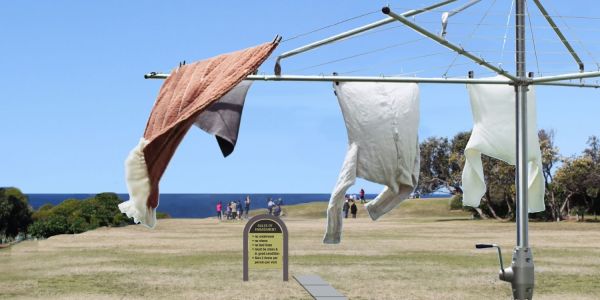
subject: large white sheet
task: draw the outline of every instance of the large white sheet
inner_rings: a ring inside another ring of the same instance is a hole
[[[365,206],[370,216],[374,221],[395,207],[408,197],[417,185],[419,170],[418,124],[419,120],[419,90],[417,84],[401,83],[342,82],[334,86],[343,115],[347,130],[349,143],[348,151],[337,182],[331,196],[327,212],[327,227],[323,243],[340,243],[342,228],[342,209],[346,190],[354,184],[356,176],[386,186],[380,195]]]
[[[506,85],[480,84],[467,85],[470,98],[474,125],[471,136],[465,149],[466,162],[462,173],[463,197],[463,205],[467,206],[478,207],[486,189],[481,158],[481,153],[514,165],[516,161],[515,96],[514,87]],[[534,89],[530,86],[527,95],[528,138],[527,142],[528,152],[528,188],[529,212],[537,212],[545,209],[544,200],[544,181],[542,172],[541,157],[537,129],[536,99]]]

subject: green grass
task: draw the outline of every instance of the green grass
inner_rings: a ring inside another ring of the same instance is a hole
[[[461,210],[449,211],[449,199],[445,198],[434,198],[432,199],[413,199],[407,200],[400,204],[397,209],[390,212],[385,218],[424,218],[429,219],[433,218],[448,219],[456,218],[461,219],[470,219],[471,215],[467,212]],[[287,217],[291,218],[314,219],[325,218],[328,202],[313,202],[289,206],[284,206],[284,211]],[[262,213],[266,213],[266,209],[260,209],[258,210],[252,210],[249,214],[253,216]],[[359,210],[358,217],[367,217],[364,211]],[[360,209],[363,205],[356,201]]]
[[[243,221],[219,221],[212,218],[203,220],[183,219],[160,220],[155,230],[150,230],[140,226],[130,226],[122,228],[103,228],[77,235],[61,235],[42,241],[26,241],[0,251],[0,299],[9,298],[127,299],[135,298],[252,299],[312,299],[294,280],[283,284],[280,271],[250,271],[250,282],[242,282],[242,237]],[[448,211],[448,199],[417,199],[407,201],[377,222],[371,221],[359,203],[359,219],[344,219],[344,235],[340,245],[323,245],[321,241],[325,224],[324,214],[327,206],[325,202],[286,206],[285,220],[290,232],[290,275],[318,274],[351,299],[510,299],[510,285],[497,279],[498,265],[495,251],[475,250],[474,244],[480,242],[495,242],[503,246],[505,262],[509,262],[514,240],[514,224],[509,222],[471,220],[468,213],[461,211]],[[555,223],[532,222],[530,237],[536,265],[535,299],[599,299],[600,290],[600,224],[567,222]]]

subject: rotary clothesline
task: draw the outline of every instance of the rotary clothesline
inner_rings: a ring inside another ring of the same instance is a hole
[[[284,53],[277,58],[278,63],[284,58],[305,52],[327,44],[333,43],[370,33],[376,32],[379,27],[388,23],[389,18],[382,20],[336,35]],[[425,40],[426,38],[415,39],[407,42],[397,43],[333,60],[323,62],[306,67],[294,69],[292,72],[304,71],[322,66],[331,64],[393,48],[416,42]],[[412,16],[416,16],[425,11],[435,11],[435,8],[455,1],[446,1],[422,9],[416,10],[411,10],[401,15]],[[294,38],[302,36],[352,20],[373,14],[369,12],[357,16],[340,21],[332,25],[325,26],[293,37]],[[251,77],[250,80],[280,80],[285,81],[289,80],[310,81],[315,81],[315,78],[301,78],[296,76],[278,79],[265,76],[267,77]],[[398,60],[394,60],[386,62],[387,65],[399,62],[414,60],[418,58],[440,56],[446,52],[436,52],[436,53]],[[574,84],[572,82],[555,84],[559,86],[590,87],[597,88],[598,86],[581,81]],[[536,65],[538,60],[538,54],[555,55],[565,54],[564,52],[550,51],[535,51],[536,55]],[[504,50],[475,50],[469,49],[469,53],[493,53],[495,52],[503,54]],[[417,71],[405,72],[400,76],[416,76],[416,74],[429,70],[435,70],[439,68],[431,68]],[[374,68],[373,66],[365,68],[361,68],[344,72],[336,72],[341,75],[345,75]],[[537,67],[536,73],[539,77],[543,74],[555,74],[559,71],[550,71],[544,72]],[[554,61],[548,62],[547,60],[542,63],[545,65],[559,65],[564,63]],[[161,74],[155,75],[147,73],[147,77],[154,78],[165,78],[165,75]],[[555,43],[568,44],[563,35]],[[486,60],[489,63],[501,66],[503,62]],[[443,78],[454,77],[458,77],[456,75],[448,76],[446,71]],[[460,66],[468,65],[468,63],[454,64]],[[330,81],[326,77],[322,77],[323,81]],[[399,75],[383,76],[384,77],[395,77]],[[388,30],[390,27],[378,30]],[[506,51],[514,53],[517,51]],[[590,64],[597,64],[595,61]],[[548,17],[546,13],[542,15]],[[481,22],[475,24],[479,26]],[[460,53],[456,55],[459,57]]]
[[[479,84],[511,84],[515,82],[516,78],[500,67],[496,67],[486,60],[475,55],[459,46],[449,42],[410,21],[406,17],[414,16],[456,1],[446,1],[417,10],[411,10],[401,14],[395,14],[388,8],[383,9],[391,12],[390,17],[339,34],[283,53],[276,58],[275,75],[251,75],[246,78],[250,80],[279,81],[345,81],[349,82],[362,81],[370,82],[374,81],[389,82],[439,83],[455,83],[462,84],[466,83]],[[484,80],[468,78],[461,79],[457,78],[428,78],[381,76],[336,76],[281,75],[281,60],[315,49],[319,47],[352,37],[390,23],[394,20],[398,20],[409,27],[455,52],[511,80],[504,82],[492,82]],[[569,82],[558,82],[556,81],[600,77],[600,71],[596,72],[584,72],[569,74],[562,76],[548,76],[525,79],[529,85],[565,86],[599,88],[599,84],[588,84],[584,82],[575,83]],[[145,74],[146,79],[166,79],[169,74],[155,73]]]
[[[555,31],[559,35],[557,39],[550,40],[546,38],[535,38],[532,31],[530,35],[527,39],[533,41],[533,53],[535,56],[536,65],[538,66],[536,72],[537,76],[541,76],[541,74],[558,73],[554,71],[542,70],[539,67],[539,60],[538,55],[549,54],[558,54],[562,55],[568,52],[570,56],[577,55],[572,49],[568,41],[561,32],[557,25],[553,22],[554,26],[537,26],[532,23],[530,13],[526,12],[529,20],[529,29],[538,28],[549,28],[554,29],[547,33],[555,35]],[[485,17],[493,5],[493,3],[477,23],[456,22],[453,20],[453,24],[459,25],[470,24],[475,25],[475,29],[467,37],[461,37],[453,36],[453,39],[460,40],[459,44],[465,44],[465,42],[469,42],[473,39],[481,39],[483,38],[488,40],[497,41],[499,37],[490,37],[488,32],[488,36],[483,37],[481,36],[472,36],[479,26],[494,26],[494,24],[484,24]],[[325,65],[369,54],[397,47],[399,44],[393,44],[388,46],[356,54],[342,58],[320,63],[312,66],[301,68],[295,68],[292,73]],[[542,42],[545,42],[550,41],[553,43],[559,43],[565,45],[563,52],[549,51],[538,51],[536,45]],[[498,61],[494,60],[488,61],[501,66],[504,56],[504,42],[501,50],[495,52],[503,54]],[[591,54],[590,56],[591,60],[586,59],[585,63],[589,65],[597,66],[599,65],[596,59]],[[404,26],[395,26],[391,27],[387,27],[379,30],[373,30],[366,32],[362,32],[361,35],[372,33],[379,31],[393,29]],[[547,13],[540,13],[539,15],[545,19],[539,21],[545,24],[553,21],[546,19],[548,18]],[[508,29],[510,18],[508,18],[506,24],[499,27]],[[439,24],[439,21],[431,22],[433,21],[422,21],[422,20],[417,23],[432,23]],[[579,67],[585,62],[581,59],[577,59],[577,66]],[[480,53],[483,51],[472,49],[468,49],[473,53]],[[567,25],[565,21],[564,23],[568,30],[572,30],[572,27]],[[506,41],[508,33],[508,30],[504,34],[504,41]],[[546,66],[551,64],[547,63],[547,60],[542,64]],[[346,39],[359,36],[358,34],[347,38]],[[584,49],[589,55],[591,51]],[[494,52],[489,49],[484,52]],[[360,70],[369,69],[371,68],[360,68]],[[444,78],[448,72],[448,71],[444,72]],[[467,6],[474,2],[472,0]],[[343,74],[348,72],[337,72]],[[424,40],[424,38],[417,40],[419,41]],[[458,53],[454,58],[459,57]],[[413,72],[406,72],[412,74]],[[455,10],[461,10],[463,8]],[[457,28],[456,26],[451,28]],[[585,29],[589,31],[589,28]],[[420,47],[420,45],[416,47]],[[452,67],[451,63],[450,67]]]
[[[269,50],[257,50],[263,54],[254,60],[252,67],[239,70],[228,69],[206,70],[206,62],[195,63],[191,66],[181,66],[170,74],[149,73],[144,76],[150,79],[164,79],[175,75],[175,79],[169,78],[159,93],[158,105],[174,101],[186,114],[182,117],[165,107],[155,115],[155,107],[145,135],[149,140],[142,139],[139,146],[132,153],[134,160],[141,160],[151,164],[148,168],[151,179],[148,191],[143,191],[148,199],[148,208],[157,207],[158,181],[175,149],[185,133],[195,121],[194,117],[214,103],[243,80],[284,81],[335,82],[346,83],[350,82],[407,83],[449,83],[453,84],[486,85],[505,88],[509,96],[515,95],[514,105],[516,117],[514,136],[517,152],[504,157],[509,161],[514,160],[516,167],[517,209],[516,221],[517,229],[517,245],[514,250],[512,265],[508,268],[501,267],[500,279],[512,283],[514,299],[531,299],[533,295],[534,279],[534,269],[532,255],[528,240],[528,163],[532,158],[539,163],[539,155],[530,156],[528,149],[537,145],[530,145],[535,126],[528,127],[528,121],[535,122],[528,112],[528,106],[535,102],[533,96],[528,105],[527,94],[530,86],[538,85],[599,88],[600,85],[583,83],[584,78],[600,77],[600,71],[584,72],[584,64],[539,1],[535,0],[536,5],[577,64],[580,72],[550,76],[533,77],[531,72],[527,75],[525,70],[526,14],[525,0],[515,0],[515,51],[516,73],[513,74],[466,50],[461,46],[450,42],[443,37],[433,33],[418,25],[407,18],[444,6],[457,0],[441,2],[418,10],[411,10],[398,15],[389,6],[382,9],[387,18],[336,35],[283,53],[276,58],[274,75],[251,75],[266,58],[265,53],[271,51],[282,40],[278,37],[269,47],[267,44],[228,55],[219,56],[210,60],[223,60],[243,64],[245,60],[250,58],[246,54],[260,48]],[[368,31],[395,21],[398,21],[416,32],[458,54],[500,75],[496,78],[473,78],[471,71],[468,78],[438,78],[363,76],[328,76],[282,75],[282,60]],[[223,81],[215,86],[199,86],[192,80],[198,72],[204,77],[206,71],[213,80]],[[186,92],[182,93],[164,86],[176,84],[181,80],[185,80]],[[337,222],[329,223],[328,229],[332,229],[331,242],[338,239]],[[348,180],[352,179],[352,148],[349,149],[349,171]],[[145,151],[157,137],[162,140],[155,144],[153,151]],[[475,93],[471,95],[472,104],[488,105],[486,101],[473,101]],[[161,160],[160,150],[155,147],[166,148],[166,156]],[[486,151],[480,144],[472,146],[479,151]],[[478,245],[477,248],[498,247],[494,244],[489,245]],[[193,86],[194,94],[186,93],[189,86]],[[580,80],[580,83],[564,82],[566,80]],[[485,98],[498,92],[485,93]],[[506,105],[509,101],[498,101],[502,105]],[[539,203],[535,203],[535,209],[541,209]],[[480,172],[474,167],[473,175]],[[534,181],[539,179],[537,175],[533,175]],[[392,193],[398,193],[398,189],[392,189]],[[335,202],[333,194],[330,205]],[[503,117],[511,120],[510,114]],[[474,155],[470,162],[477,161]],[[343,108],[342,98],[338,99]],[[506,85],[515,86],[507,89]],[[390,194],[390,199],[397,197]],[[342,186],[346,186],[343,180]]]

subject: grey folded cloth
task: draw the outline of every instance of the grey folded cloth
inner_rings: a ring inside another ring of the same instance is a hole
[[[226,157],[232,153],[235,147],[237,140],[244,103],[248,90],[253,82],[246,80],[240,83],[225,95],[206,109],[206,110],[199,114],[194,125],[211,134],[215,135],[216,139],[224,157]]]

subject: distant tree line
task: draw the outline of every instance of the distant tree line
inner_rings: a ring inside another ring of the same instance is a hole
[[[584,220],[585,214],[591,214],[595,216],[600,213],[600,140],[595,136],[591,136],[587,142],[587,146],[579,156],[563,157],[554,143],[554,132],[541,129],[538,133],[546,191],[545,198],[546,210],[532,216],[539,219],[560,221],[575,214],[579,220]],[[445,187],[455,194],[451,202],[451,208],[462,208],[461,184],[462,170],[465,163],[464,150],[469,139],[471,132],[460,132],[450,139],[443,137],[430,137],[420,144],[421,156],[420,177],[417,192],[421,194],[430,193]],[[515,195],[515,167],[496,159],[482,155],[482,159],[487,189],[481,200],[480,208],[470,209],[478,218],[514,219],[516,202]]]
[[[18,188],[0,188],[0,243],[11,241],[17,236],[21,239],[32,238],[45,238],[55,235],[80,233],[104,226],[115,227],[133,224],[132,219],[128,218],[118,210],[118,205],[123,201],[114,193],[101,193],[85,200],[68,199],[57,205],[45,204],[34,212],[29,204],[26,196]],[[158,218],[170,217],[163,213],[157,213]]]

